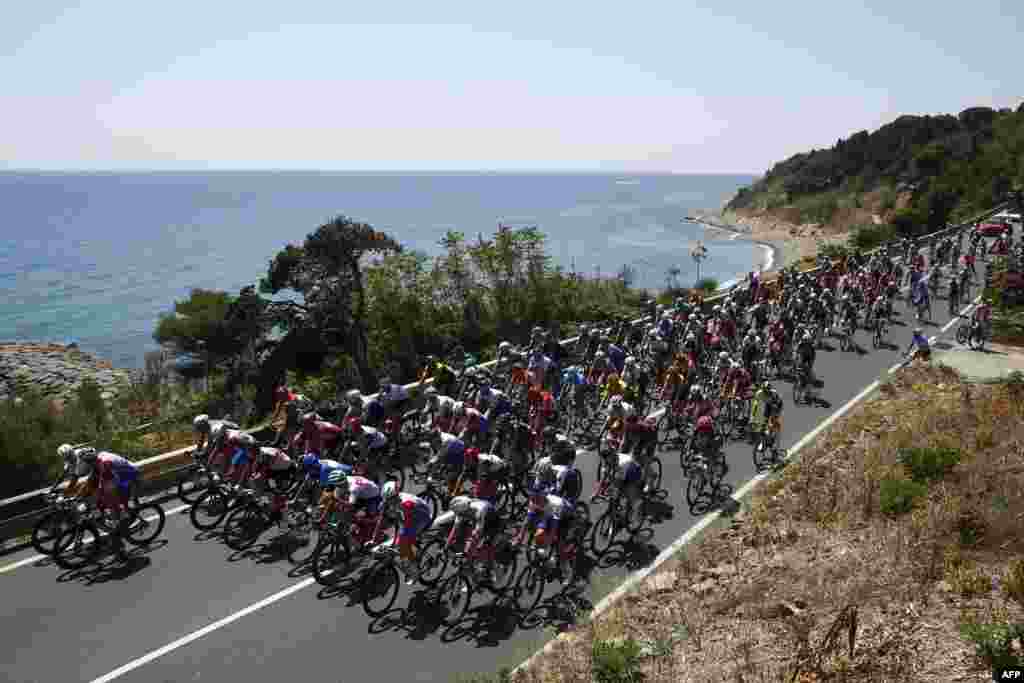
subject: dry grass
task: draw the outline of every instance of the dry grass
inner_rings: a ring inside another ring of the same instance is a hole
[[[640,668],[648,683],[691,681],[932,681],[979,680],[989,673],[959,629],[964,622],[1024,623],[1024,422],[1024,402],[1007,386],[967,385],[949,368],[912,367],[899,372],[880,393],[824,434],[775,480],[758,489],[747,510],[727,528],[688,548],[671,571],[675,581],[647,585],[560,644],[558,653],[544,656],[528,681],[591,681],[584,661],[596,640],[633,638],[650,646]],[[908,513],[893,516],[881,513],[881,481],[910,479],[898,451],[909,446],[960,448],[961,460],[944,475],[927,483],[926,495],[916,501]]]

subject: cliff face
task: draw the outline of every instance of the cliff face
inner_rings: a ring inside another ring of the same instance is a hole
[[[0,400],[17,396],[31,387],[45,396],[66,402],[74,393],[86,377],[92,377],[101,388],[103,398],[109,400],[117,396],[119,384],[130,380],[131,372],[114,368],[109,362],[80,351],[74,346],[34,343],[0,343]]]
[[[794,225],[815,223],[840,232],[861,224],[887,222],[898,210],[914,212],[915,223],[939,223],[958,212],[968,213],[1004,199],[1008,192],[1024,182],[1024,105],[1017,112],[979,107],[967,109],[956,116],[903,116],[873,132],[860,131],[828,148],[798,154],[775,165],[753,185],[741,189],[725,208],[745,217],[768,217]]]

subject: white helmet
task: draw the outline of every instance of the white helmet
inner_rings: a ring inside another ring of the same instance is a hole
[[[454,404],[454,416],[460,418],[466,416],[466,407],[464,402],[459,401]]]
[[[449,510],[458,516],[465,516],[471,512],[471,500],[469,496],[457,496],[450,501]]]
[[[363,398],[361,392],[356,389],[351,389],[346,394],[346,398],[347,402],[351,405],[357,405],[361,407],[363,402]]]
[[[210,427],[210,422],[208,414],[200,414],[193,419],[193,427],[195,431],[203,433],[209,433]]]
[[[399,495],[398,484],[394,481],[389,481],[381,488],[381,495],[383,504],[388,504],[398,499]]]
[[[69,461],[73,459],[75,455],[73,446],[65,443],[59,446],[57,450],[57,455],[65,461]]]
[[[331,471],[327,478],[326,485],[330,487],[333,486],[337,495],[341,497],[346,497],[349,492],[349,482],[347,476],[342,469],[337,469]]]
[[[80,461],[87,464],[91,464],[95,463],[98,455],[98,453],[95,448],[89,447],[83,447],[78,449],[77,450],[76,455]]]
[[[725,351],[721,351],[719,354],[719,358],[721,361],[725,361],[729,359],[729,353]]]

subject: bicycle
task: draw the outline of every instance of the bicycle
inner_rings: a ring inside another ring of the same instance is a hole
[[[88,509],[86,504],[76,498],[63,496],[55,491],[51,491],[44,495],[45,500],[54,508],[35,523],[31,536],[31,543],[33,547],[39,554],[47,556],[52,555],[58,538],[67,530],[74,527]]]
[[[884,347],[888,326],[888,322],[883,316],[879,316],[876,320],[874,326],[872,340],[873,346],[875,349]]]
[[[785,450],[778,447],[778,436],[781,430],[781,416],[774,416],[768,420],[768,428],[761,432],[753,448],[753,462],[756,470],[760,472],[775,466],[785,459]]]
[[[958,314],[957,317],[962,318],[968,321],[960,324],[957,328],[955,335],[957,342],[974,350],[979,350],[983,349],[985,341],[985,335],[980,323],[963,314]]]
[[[381,616],[394,606],[401,584],[401,576],[409,576],[408,569],[400,560],[397,547],[389,545],[379,545],[373,551],[376,560],[359,579],[362,606],[367,615],[374,618]],[[435,564],[438,559],[422,552],[417,552],[416,569],[415,573],[419,581],[424,584],[422,578],[424,574],[436,568]]]
[[[82,511],[79,507],[81,517],[73,525],[63,531],[55,541],[52,555],[57,565],[66,570],[77,570],[95,560],[101,549],[101,539],[105,536],[113,542],[119,538],[137,547],[149,545],[158,537],[164,528],[166,520],[162,507],[155,503],[141,505],[134,503],[127,506],[122,513],[128,518],[119,522],[95,506]],[[123,536],[120,528],[123,524],[124,530]]]
[[[251,547],[265,531],[275,525],[279,526],[287,519],[288,530],[286,536],[296,541],[308,540],[314,526],[314,511],[310,506],[295,510],[291,500],[280,500],[279,508],[268,496],[259,496],[254,490],[246,489],[239,494],[241,499],[235,508],[227,517],[224,524],[224,537],[226,545],[233,550],[240,551]],[[294,549],[288,555],[293,556]]]

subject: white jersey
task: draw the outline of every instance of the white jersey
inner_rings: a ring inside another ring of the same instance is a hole
[[[360,501],[379,498],[381,494],[379,486],[371,480],[360,476],[347,476],[349,495],[348,504],[353,505]]]
[[[292,466],[292,459],[283,451],[276,448],[264,446],[260,448],[260,452],[271,471],[276,472],[284,471],[288,469]]]
[[[615,477],[616,482],[620,484],[628,479],[632,478],[639,470],[641,466],[631,454],[619,454],[616,468]]]
[[[468,510],[459,518],[472,519],[478,522],[482,522],[486,520],[487,516],[494,510],[494,506],[490,503],[486,501],[468,496],[459,496],[451,500],[449,508],[457,507],[463,502],[468,503]]]
[[[505,461],[501,458],[493,454],[481,453],[477,456],[478,462],[478,471],[491,474],[500,472],[505,466]]]
[[[545,497],[545,503],[543,512],[545,516],[556,520],[571,517],[573,509],[562,497],[550,494]]]
[[[537,356],[531,356],[529,362],[528,369],[542,372],[546,372],[552,361],[550,358],[544,355],[539,355]]]

